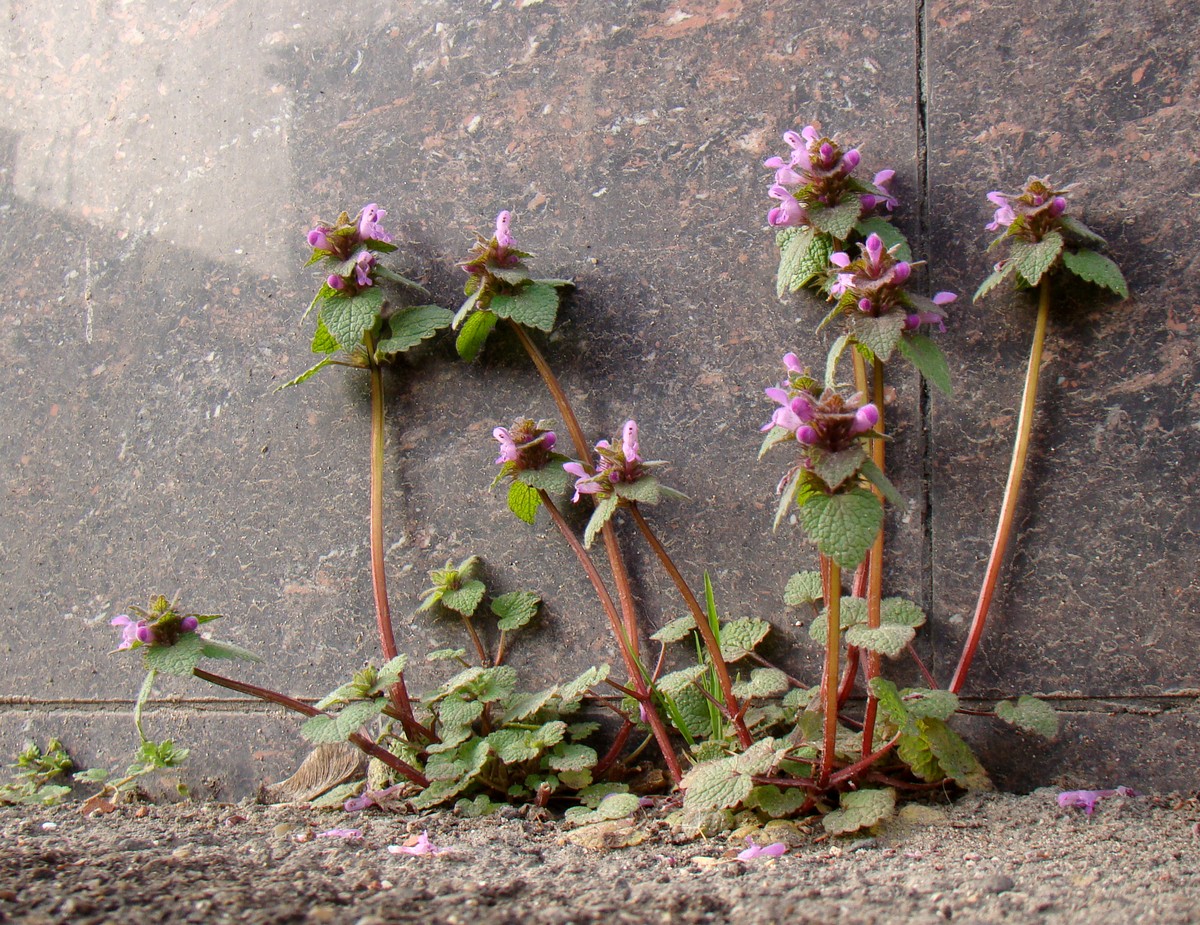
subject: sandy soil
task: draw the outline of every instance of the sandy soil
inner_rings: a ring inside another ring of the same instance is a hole
[[[351,923],[680,923],[940,923],[1200,923],[1200,805],[1184,796],[1113,798],[1100,803],[1093,815],[1058,807],[1053,789],[1027,795],[971,795],[950,806],[910,805],[891,825],[869,837],[825,839],[817,822],[778,835],[794,843],[783,857],[738,861],[745,836],[685,839],[655,810],[599,833],[511,812],[480,819],[461,819],[450,813],[410,816],[324,812],[298,805],[202,804],[127,806],[107,815],[81,816],[77,804],[48,810],[0,809],[0,922],[41,923]],[[425,831],[440,854],[398,855],[387,852]],[[335,826],[361,829],[358,841],[317,836]],[[639,844],[612,850],[601,845],[641,840]]]

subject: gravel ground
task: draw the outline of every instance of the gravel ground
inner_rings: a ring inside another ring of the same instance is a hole
[[[941,923],[1200,923],[1200,805],[1190,796],[1115,797],[1101,802],[1093,815],[1057,806],[1054,789],[1024,795],[972,794],[951,805],[908,805],[894,822],[870,837],[828,839],[817,822],[784,828],[771,837],[791,842],[787,855],[738,861],[745,835],[687,840],[652,809],[643,818],[610,824],[606,830],[575,829],[511,812],[473,820],[441,812],[421,817],[317,811],[304,805],[192,804],[124,806],[106,815],[82,816],[77,805],[44,810],[0,809],[0,922],[39,923],[351,923],[670,923]],[[398,856],[386,848],[414,841],[424,830],[440,853]],[[360,840],[320,836],[333,827],[361,829]]]

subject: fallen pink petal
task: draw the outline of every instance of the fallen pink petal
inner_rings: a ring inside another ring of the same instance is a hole
[[[1130,787],[1120,786],[1114,789],[1065,791],[1057,796],[1058,806],[1065,808],[1083,808],[1089,816],[1093,813],[1097,803],[1102,799],[1114,796],[1132,797],[1137,795]]]
[[[420,855],[434,855],[446,853],[451,849],[437,847],[432,844],[426,831],[423,831],[414,844],[410,846],[390,845],[386,848],[389,853],[419,856]]]
[[[778,842],[760,846],[755,843],[752,838],[747,837],[746,841],[749,846],[737,855],[737,859],[741,861],[750,861],[763,856],[778,857],[786,853],[787,847],[784,843]]]

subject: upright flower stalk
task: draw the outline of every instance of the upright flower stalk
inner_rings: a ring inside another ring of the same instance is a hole
[[[1001,232],[990,247],[1007,245],[1008,256],[995,264],[993,272],[979,287],[974,297],[977,301],[1005,280],[1012,279],[1019,290],[1038,289],[1038,308],[1012,456],[996,532],[970,628],[949,688],[955,694],[962,690],[985,629],[1004,557],[1010,542],[1024,471],[1026,466],[1036,408],[1038,381],[1051,301],[1050,287],[1052,279],[1065,273],[1127,299],[1129,290],[1117,265],[1092,248],[1105,240],[1068,212],[1068,187],[1056,188],[1047,177],[1030,177],[1022,190],[1014,194],[995,190],[986,196],[995,210],[987,230]]]

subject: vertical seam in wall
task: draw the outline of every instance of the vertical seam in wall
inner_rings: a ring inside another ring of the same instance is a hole
[[[928,85],[926,15],[926,0],[915,0],[914,13],[915,57],[915,83],[917,115],[917,237],[925,257],[929,256],[929,206],[928,185],[929,165],[928,142]],[[923,436],[921,452],[921,483],[920,494],[922,583],[919,593],[923,610],[930,615],[933,611],[933,592],[932,445],[930,418],[931,395],[929,384],[922,377],[919,398],[919,431]],[[936,671],[936,639],[933,639],[933,651],[930,655],[930,666]]]

